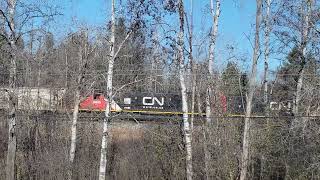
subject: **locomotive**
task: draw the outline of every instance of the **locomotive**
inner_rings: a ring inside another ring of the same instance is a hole
[[[97,112],[105,111],[108,101],[102,93],[94,93],[93,95],[87,96],[84,100],[80,102],[79,107],[79,111],[90,112],[94,112],[99,111]],[[117,103],[113,100],[111,103],[111,112],[121,112],[122,109],[121,109]]]
[[[152,114],[182,114],[181,109],[181,103],[180,96],[177,94],[150,93],[135,93],[133,94],[125,94],[120,97],[116,97],[111,103],[111,112],[122,112],[131,113]],[[108,101],[102,93],[95,93],[89,96],[82,101],[79,106],[79,110],[88,112],[93,111],[104,111],[108,103]]]

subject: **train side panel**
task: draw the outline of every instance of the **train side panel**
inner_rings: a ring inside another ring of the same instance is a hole
[[[167,94],[153,93],[155,94],[149,93],[138,93],[134,94],[126,94],[121,97],[119,97],[115,100],[117,101],[119,106],[123,109],[124,112],[131,112],[152,113],[160,113],[164,114],[166,113],[171,114],[169,113],[174,114],[181,113],[181,109],[182,109],[180,96],[175,94]]]
[[[39,110],[54,111],[62,109],[62,104],[65,91],[64,89],[58,89],[38,88],[20,87],[15,89],[17,108],[19,110]],[[3,109],[7,109],[8,107],[8,95],[7,91],[11,90],[7,88],[1,88],[0,91],[0,108]]]

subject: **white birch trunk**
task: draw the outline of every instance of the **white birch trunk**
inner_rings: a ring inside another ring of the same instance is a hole
[[[193,59],[193,0],[190,0],[190,19],[189,36],[189,63],[191,67],[191,74],[189,75],[193,76],[191,78],[192,83],[191,84],[192,87],[191,88],[192,97],[191,98],[191,113],[190,124],[191,132],[193,132],[194,117],[195,101],[195,93],[196,87],[195,89],[196,83],[196,75],[194,74],[195,70],[195,65]]]
[[[213,75],[213,67],[215,55],[216,40],[218,31],[218,25],[220,14],[220,0],[216,0],[216,5],[214,8],[214,0],[210,0],[210,7],[213,23],[212,31],[211,32],[210,37],[209,54],[208,70],[210,75]]]
[[[196,87],[195,87],[196,85],[195,80],[196,82],[196,77],[193,73],[192,75],[192,88],[191,107],[192,105],[191,110],[191,115],[190,124],[191,132],[193,132],[194,128],[194,122],[195,106],[195,95]]]
[[[71,130],[71,142],[69,155],[69,159],[70,167],[68,175],[70,180],[72,179],[72,173],[75,156],[76,151],[77,135],[77,123],[79,111],[80,99],[80,91],[84,74],[84,68],[85,68],[88,61],[87,57],[83,58],[83,51],[84,51],[82,42],[80,42],[78,54],[79,63],[78,70],[78,76],[76,82],[76,89],[75,91],[73,112]],[[85,39],[84,41],[88,40],[87,39],[87,31],[86,33]],[[83,41],[83,39],[80,40]]]
[[[180,23],[180,29],[178,37],[178,47],[179,71],[179,76],[181,88],[182,103],[183,121],[183,126],[184,140],[186,152],[186,176],[188,180],[192,180],[193,175],[192,160],[192,149],[191,134],[189,122],[188,117],[188,105],[187,92],[185,78],[184,79],[185,75],[184,54],[184,9],[183,0],[179,0],[178,2],[178,6]]]
[[[305,68],[306,61],[307,45],[309,36],[310,24],[310,18],[312,6],[313,5],[312,0],[307,0],[301,5],[307,4],[307,12],[306,12],[303,6],[302,9],[302,13],[304,17],[303,28],[302,32],[300,48],[302,52],[302,60],[301,65],[302,65],[297,84],[296,92],[295,105],[293,111],[293,112],[295,116],[299,116],[299,107],[302,96],[302,91],[303,83]],[[294,123],[299,124],[298,121],[300,120],[297,118],[295,118]]]
[[[196,97],[197,95],[196,99],[197,97],[197,110],[199,114],[200,117],[202,117],[202,113],[201,102],[200,89],[201,85],[202,85],[200,81],[194,85],[197,85],[196,92],[197,92]],[[197,68],[197,72],[196,70],[197,75],[199,73],[198,69],[198,65]]]
[[[70,164],[72,165],[74,161],[75,155],[76,145],[77,123],[79,111],[80,97],[80,91],[77,89],[75,93],[75,99],[73,111],[72,123],[71,130],[71,143],[69,157]]]
[[[115,0],[112,0],[112,12],[111,21],[112,25],[111,29],[110,46],[110,55],[108,63],[107,78],[107,104],[105,112],[105,117],[103,121],[103,129],[101,147],[100,165],[99,172],[99,180],[105,180],[106,176],[107,157],[107,153],[108,133],[108,122],[110,118],[111,105],[113,93],[112,95],[112,91],[113,70],[113,69],[115,57],[114,44],[115,46]]]
[[[265,108],[269,107],[268,106],[268,75],[269,63],[270,45],[270,34],[271,30],[270,23],[270,12],[271,0],[266,0],[266,6],[265,25],[265,41],[264,46],[265,44],[264,55],[264,71],[263,82],[264,96],[264,100]]]
[[[299,77],[298,79],[296,91],[295,104],[294,106],[293,113],[295,116],[299,116],[299,105],[301,100],[301,96],[303,83],[304,71],[304,67],[302,67],[302,69],[300,73],[299,72]]]
[[[244,180],[248,179],[247,177],[247,173],[249,161],[250,152],[250,133],[251,119],[250,119],[252,107],[252,102],[255,89],[256,77],[257,71],[257,67],[259,48],[259,37],[260,27],[262,16],[261,10],[262,8],[262,0],[256,0],[257,7],[256,14],[256,20],[255,39],[254,50],[252,62],[251,73],[249,80],[249,88],[247,98],[247,100],[245,118],[245,122],[243,139],[242,150],[241,169],[240,180]]]
[[[203,140],[203,145],[205,160],[204,158],[205,170],[206,180],[209,180],[210,178],[210,174],[209,172],[211,156],[208,149],[208,142],[207,138],[208,132],[208,128],[207,124],[203,124],[202,130]],[[200,92],[201,82],[199,82],[197,90],[197,106],[198,112],[200,117],[202,117],[201,101]],[[199,73],[198,69],[196,72]]]
[[[208,125],[211,124],[211,121],[213,117],[212,118],[211,104],[212,94],[211,87],[208,87],[206,94],[206,100],[205,98],[206,106],[205,108],[206,112],[206,122]],[[208,86],[210,86],[209,84]]]
[[[108,123],[110,119],[111,105],[112,99],[112,84],[113,68],[114,62],[112,61],[111,63],[109,60],[107,76],[108,74],[107,81],[107,101],[105,113],[105,117],[103,121],[103,130],[101,148],[100,165],[99,176],[99,180],[104,180],[106,176],[107,155],[107,150],[108,136],[109,138],[108,131]]]
[[[38,66],[37,81],[37,105],[36,103],[37,112],[39,112],[38,109],[39,111],[40,105],[40,84],[41,78],[42,62],[43,59],[41,49],[41,45],[39,45],[39,49],[40,53],[38,60],[37,58],[38,62]]]
[[[270,12],[271,0],[265,0],[266,4],[266,10],[264,18],[265,27],[264,52],[264,74],[263,79],[264,107],[265,116],[269,117],[269,108],[268,85],[268,75],[269,65],[270,45],[270,34],[271,30],[270,19]],[[265,166],[264,168],[265,160],[264,155],[261,156],[260,171],[260,178],[263,178],[264,170]],[[267,130],[269,133],[269,128],[270,120],[271,119],[267,118]]]
[[[213,96],[212,81],[211,83],[214,74],[213,73],[213,67],[215,55],[216,40],[218,31],[218,23],[220,15],[220,0],[216,0],[216,5],[214,9],[214,0],[210,0],[210,7],[213,23],[212,31],[211,32],[210,36],[209,55],[208,64],[209,80],[206,100],[206,119],[207,123],[211,123],[212,119],[213,119],[212,114],[213,112],[212,107],[212,103],[211,101]]]
[[[190,180],[191,180],[193,175],[192,160],[192,152],[191,131],[188,119],[188,108],[187,101],[188,103],[187,96],[185,83],[184,74],[185,74],[183,69],[181,69],[182,68],[185,66],[180,64],[180,83],[181,87],[182,98],[182,102],[183,120],[183,125],[184,137],[186,153],[186,171],[187,179]]]
[[[11,49],[10,66],[9,89],[8,93],[9,97],[9,110],[8,127],[9,125],[8,134],[8,147],[7,151],[6,170],[6,179],[9,180],[14,180],[15,178],[15,165],[16,153],[17,141],[15,129],[16,123],[16,101],[15,103],[16,97],[15,93],[16,79],[16,55],[17,51],[15,41],[15,26],[14,21],[15,11],[16,1],[14,0],[10,0],[8,1],[9,21],[9,25],[11,30],[9,30],[9,37]]]
[[[207,93],[205,101],[206,103],[206,121],[207,125],[211,124],[211,123],[213,119],[213,108],[212,110],[213,104],[212,106],[213,90],[212,84],[214,74],[213,73],[213,67],[215,55],[216,40],[218,31],[218,25],[220,14],[220,0],[216,0],[216,4],[214,7],[214,0],[210,0],[210,9],[212,17],[213,25],[210,36],[209,55],[208,64],[209,80],[207,89]],[[204,127],[204,141],[205,167],[206,179],[210,179],[209,166],[210,168],[211,157],[210,153],[208,149],[208,143],[210,136],[209,130],[208,127]]]

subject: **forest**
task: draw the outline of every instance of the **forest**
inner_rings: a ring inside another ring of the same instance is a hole
[[[71,180],[104,179],[178,179],[283,180],[298,180],[320,179],[320,93],[318,89],[320,85],[320,3],[316,0],[258,0],[252,1],[238,0],[106,0],[88,1],[102,8],[93,12],[82,4],[88,0],[1,0],[0,5],[0,179],[12,180],[65,179]],[[96,21],[88,23],[83,17],[102,20],[101,24]]]

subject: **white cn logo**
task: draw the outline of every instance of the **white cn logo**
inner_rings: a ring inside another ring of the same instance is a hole
[[[159,106],[163,106],[164,104],[164,99],[165,98],[161,97],[161,101],[156,97],[143,97],[143,105],[147,105],[151,106],[155,105],[156,102]]]

